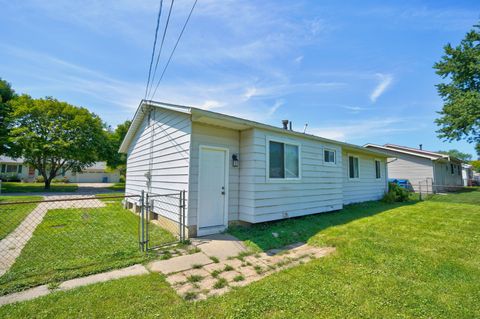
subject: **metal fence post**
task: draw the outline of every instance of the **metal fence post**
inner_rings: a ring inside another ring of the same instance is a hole
[[[146,199],[145,203],[146,207],[146,212],[145,223],[146,221],[145,228],[145,233],[146,231],[145,240],[145,250],[148,251],[149,249],[149,229],[150,211],[151,207],[150,206],[149,193],[146,194]]]
[[[186,218],[185,214],[186,210],[186,190],[183,190],[183,194],[182,211],[182,215],[183,223],[182,221],[183,229],[183,240],[186,240],[186,228],[185,230],[186,224]]]
[[[179,223],[179,239],[180,241],[184,240],[182,238],[182,197],[183,195],[181,190],[179,193],[178,216],[180,218],[178,219]]]
[[[422,191],[421,182],[419,182],[419,199],[422,200]]]
[[[141,251],[143,252],[145,251],[145,247],[144,246],[145,242],[144,225],[144,213],[145,201],[145,197],[144,190],[142,190],[141,195],[141,210],[140,214],[141,226],[141,245],[140,243]]]

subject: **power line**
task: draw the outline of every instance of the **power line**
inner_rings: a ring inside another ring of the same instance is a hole
[[[157,56],[156,62],[152,78],[152,85],[153,85],[156,73],[161,55],[165,39],[168,27],[174,2],[174,0],[171,0],[171,2],[167,18],[165,27],[163,32],[162,39],[158,55]],[[151,87],[147,90],[150,91],[146,94],[148,95],[150,93],[151,89]]]
[[[150,98],[151,100],[154,96],[167,69],[169,65],[175,51],[184,32],[192,14],[198,0],[195,0],[193,5],[191,9],[179,36],[166,64],[158,81],[154,91]]]
[[[163,4],[163,0],[160,0],[160,4],[157,18],[157,22],[156,27],[154,39],[153,48],[150,62],[148,76],[144,99],[146,99],[149,86],[150,82],[151,76],[152,67],[155,53],[159,26],[161,17],[162,8]]]

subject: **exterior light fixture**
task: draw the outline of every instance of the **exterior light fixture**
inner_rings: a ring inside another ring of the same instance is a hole
[[[232,166],[234,167],[238,167],[239,165],[239,161],[238,156],[237,154],[233,154],[232,157]]]

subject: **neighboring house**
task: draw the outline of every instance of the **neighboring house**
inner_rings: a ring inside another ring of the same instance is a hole
[[[462,161],[456,158],[444,154],[413,148],[391,144],[380,145],[370,144],[366,144],[364,147],[374,150],[382,151],[389,154],[388,165],[388,172],[389,178],[400,179],[407,179],[410,183],[415,191],[432,192],[444,191],[454,187],[463,186],[462,169]]]
[[[60,179],[65,179],[72,183],[84,183],[119,182],[120,176],[119,172],[116,170],[112,171],[108,169],[105,162],[97,162],[80,173],[76,173],[71,171],[61,171],[59,175],[55,178]],[[4,156],[0,156],[0,179],[12,179],[33,182],[39,175],[38,171],[32,167],[24,163],[22,159],[15,159]]]
[[[120,148],[120,152],[127,153],[126,195],[138,195],[143,191],[155,194],[164,194],[183,190],[187,191],[186,226],[189,236],[199,236],[224,231],[230,222],[256,223],[330,211],[339,210],[346,204],[380,199],[387,190],[386,155],[382,152],[252,121],[196,108],[155,102],[142,101],[133,119],[132,124]],[[179,219],[154,202],[154,218],[173,224]]]
[[[472,165],[468,164],[462,164],[462,173],[463,185],[466,186],[472,186],[473,184],[474,173],[472,167]]]

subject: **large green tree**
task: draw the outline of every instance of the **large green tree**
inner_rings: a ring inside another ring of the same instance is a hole
[[[122,154],[118,152],[118,151],[131,124],[131,121],[128,120],[123,123],[119,124],[113,132],[109,132],[109,154],[107,157],[107,165],[112,168],[120,169],[120,173],[123,177],[125,175],[126,165],[126,154]]]
[[[10,149],[8,146],[8,137],[9,125],[11,109],[9,102],[16,96],[14,91],[11,87],[10,83],[0,78],[0,155],[3,154],[8,153]]]
[[[79,172],[105,156],[105,150],[108,146],[108,138],[101,119],[96,115],[83,108],[74,106],[50,97],[42,99],[33,99],[27,95],[22,95],[11,101],[12,113],[11,130],[9,134],[9,141],[14,145],[13,154],[17,157],[23,157],[26,163],[36,168],[44,179],[45,188],[49,189],[52,180],[61,173],[61,169]]]
[[[444,151],[438,151],[438,153],[445,154],[456,158],[461,160],[466,163],[470,161],[472,159],[472,155],[470,154],[461,152],[455,149],[450,149],[452,150]]]
[[[442,116],[435,121],[441,127],[437,132],[439,137],[449,141],[464,139],[471,143],[475,143],[477,151],[480,155],[480,25],[475,25],[473,29],[467,33],[459,45],[454,47],[449,43],[444,48],[444,54],[440,61],[433,66],[437,74],[441,76],[446,81],[437,85],[437,89],[444,102],[443,109],[438,113]]]

